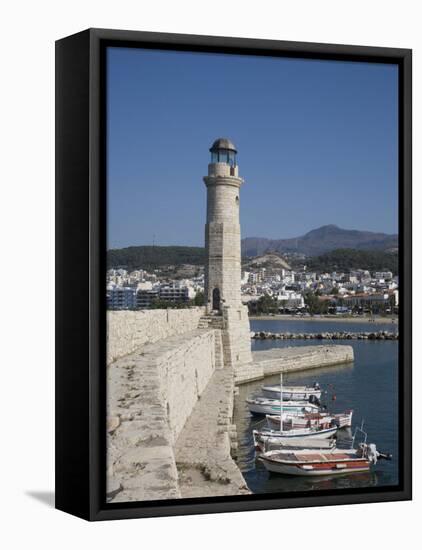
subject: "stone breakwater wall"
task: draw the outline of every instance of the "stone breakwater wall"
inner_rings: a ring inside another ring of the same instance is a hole
[[[107,364],[117,359],[133,352],[146,344],[150,344],[169,337],[197,329],[199,320],[206,310],[202,307],[197,307],[186,309],[149,310],[133,311],[107,311]]]
[[[177,468],[179,476],[179,488],[183,498],[218,496],[228,496],[251,493],[243,477],[231,454],[236,454],[237,446],[237,435],[236,426],[232,424],[234,401],[234,373],[232,367],[226,367],[215,371],[207,387],[201,396],[176,443],[175,451]]]
[[[188,310],[120,312],[108,312],[107,412],[107,502],[145,501],[198,496],[210,496],[244,494],[249,492],[241,473],[231,456],[236,444],[236,427],[232,424],[234,385],[234,369],[224,363],[223,330],[200,320],[204,312],[203,307]]]
[[[330,345],[323,345],[296,347],[278,348],[252,352],[253,363],[236,372],[236,384],[246,383],[253,380],[261,379],[267,376],[280,373],[298,371],[322,367],[333,366],[339,364],[351,362],[354,360],[354,354],[352,346],[344,345]]]
[[[241,473],[232,457],[236,444],[236,427],[232,424],[234,385],[275,373],[330,365],[354,360],[351,346],[323,345],[269,350],[253,353],[251,361],[240,366],[226,350],[224,318],[221,323],[203,316],[203,307],[185,310],[159,310],[128,312],[108,312],[107,414],[107,501],[112,502],[143,501],[185,497],[247,494],[249,490]],[[235,333],[250,342],[248,331]]]
[[[289,340],[306,339],[329,340],[398,340],[399,336],[398,332],[381,331],[373,332],[350,332],[346,331],[311,333],[273,333],[260,331],[260,332],[251,332],[251,338],[256,339],[274,339]]]
[[[161,341],[143,346],[135,352],[120,358],[108,365],[107,389],[108,399],[107,430],[108,434],[107,479],[107,496],[109,502],[117,502],[177,498],[181,496],[174,449],[176,442],[202,393],[207,386],[215,370],[216,362],[216,350],[221,344],[221,333],[212,329],[201,330],[197,329],[180,335],[171,336]]]

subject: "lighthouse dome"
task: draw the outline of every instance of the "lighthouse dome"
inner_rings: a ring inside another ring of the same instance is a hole
[[[223,163],[228,165],[232,167],[236,167],[236,157],[237,151],[235,146],[229,139],[225,138],[220,138],[215,140],[210,149],[211,155],[211,163]]]
[[[237,152],[235,145],[228,139],[226,138],[217,138],[219,139],[215,140],[210,149],[210,152],[215,152],[219,150],[225,150]]]

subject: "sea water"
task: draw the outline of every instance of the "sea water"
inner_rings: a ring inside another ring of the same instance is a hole
[[[393,461],[380,460],[370,473],[351,474],[342,476],[322,477],[308,477],[284,476],[268,473],[262,463],[256,460],[252,436],[252,430],[266,425],[265,418],[250,416],[245,400],[248,396],[261,394],[262,380],[241,385],[235,400],[234,421],[237,427],[239,449],[237,462],[250,489],[255,493],[283,492],[398,485],[398,455],[398,341],[357,340],[337,341],[332,343],[352,345],[354,352],[354,363],[302,371],[283,375],[283,382],[287,385],[311,385],[318,381],[323,391],[321,401],[327,405],[329,411],[338,412],[353,409],[353,428],[340,430],[338,434],[338,446],[349,446],[354,428],[364,422],[364,428],[368,435],[368,443],[375,443],[379,451],[393,454]],[[397,325],[390,323],[382,324],[339,321],[319,321],[255,320],[251,322],[251,331],[285,332],[296,333],[338,332],[389,331],[397,330]],[[277,347],[317,345],[317,340],[272,340],[252,340],[252,350],[257,351]],[[279,375],[264,378],[266,384],[279,384]]]

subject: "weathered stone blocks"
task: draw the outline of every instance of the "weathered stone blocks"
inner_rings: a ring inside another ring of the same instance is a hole
[[[129,311],[107,311],[107,363],[129,354],[146,344],[153,343],[171,336],[187,332],[196,329],[200,318],[204,313],[205,309],[200,307],[178,310],[174,309]]]
[[[354,360],[353,346],[343,345],[333,345],[323,345],[280,348],[272,348],[268,350],[258,351],[252,352],[252,357],[253,363],[249,365],[245,365],[235,371],[235,378],[236,384],[240,384],[274,374],[292,371],[297,371],[351,362]]]
[[[108,402],[107,436],[108,440],[107,473],[107,491],[109,501],[117,502],[180,497],[177,469],[175,464],[174,445],[199,397],[203,392],[214,372],[216,363],[215,352],[215,337],[218,332],[212,329],[201,330],[197,329],[153,344],[147,344],[133,353],[108,364],[107,388]]]

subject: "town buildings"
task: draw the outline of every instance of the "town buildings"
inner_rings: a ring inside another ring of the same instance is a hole
[[[249,306],[264,296],[270,296],[277,300],[279,311],[283,313],[307,312],[305,298],[308,293],[316,294],[321,302],[328,301],[330,313],[395,313],[399,305],[399,280],[390,272],[370,272],[366,270],[355,269],[348,272],[319,273],[280,269],[279,271],[262,268],[255,269],[248,267],[248,271],[242,271],[240,280],[241,302]],[[130,272],[120,269],[110,269],[107,273],[107,305],[109,309],[148,309],[158,302],[166,302],[171,306],[175,304],[192,305],[196,296],[204,293],[205,282],[204,275],[188,279],[177,280],[141,269]]]
[[[237,151],[232,142],[226,139],[219,139],[214,142],[210,150],[211,160],[204,180],[207,190],[207,217],[205,229],[206,262],[203,267],[185,266],[194,276],[182,279],[176,276],[176,266],[163,266],[159,269],[148,270],[141,266],[130,272],[123,268],[112,268],[107,273],[107,308],[112,309],[146,309],[156,307],[188,307],[192,305],[205,305],[208,313],[224,313],[231,318],[231,324],[240,323],[245,333],[246,325],[243,317],[247,315],[246,304],[250,311],[259,312],[257,305],[265,297],[272,298],[272,308],[275,312],[290,313],[320,312],[337,314],[358,313],[396,313],[399,305],[399,280],[391,271],[383,270],[373,272],[363,269],[358,265],[346,272],[317,272],[306,268],[306,258],[292,257],[297,267],[292,270],[286,260],[271,252],[245,265],[242,272],[239,212],[240,187],[243,183],[236,160]]]

